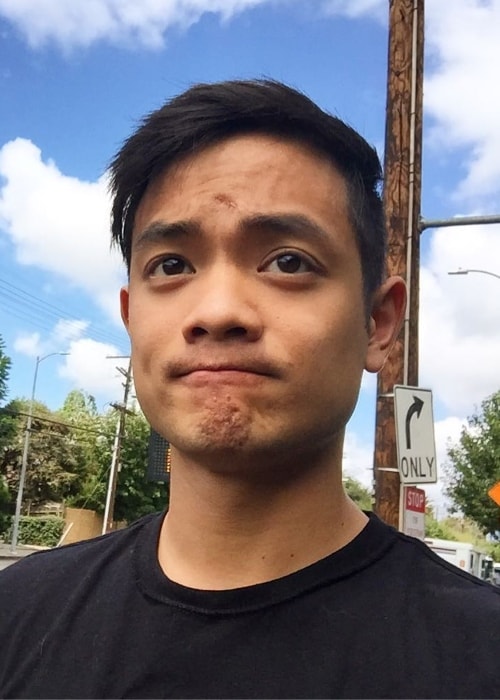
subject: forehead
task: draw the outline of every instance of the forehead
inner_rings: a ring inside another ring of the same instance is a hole
[[[228,138],[180,159],[161,172],[148,186],[138,206],[134,221],[134,234],[155,220],[198,217],[204,214],[220,210],[248,215],[258,211],[275,212],[292,210],[327,220],[348,218],[347,186],[344,177],[328,158],[302,143],[262,134],[249,134]]]

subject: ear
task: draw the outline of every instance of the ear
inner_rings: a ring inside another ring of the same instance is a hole
[[[125,286],[120,289],[120,305],[121,317],[125,327],[128,333],[129,327],[129,290],[128,286]]]
[[[393,275],[381,285],[374,295],[368,326],[369,338],[365,366],[366,371],[377,373],[382,368],[392,348],[400,330],[403,321],[406,304],[406,286],[403,279]]]

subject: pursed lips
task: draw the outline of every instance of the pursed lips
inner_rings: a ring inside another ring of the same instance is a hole
[[[280,373],[275,366],[268,362],[258,361],[241,362],[210,362],[174,363],[168,369],[168,374],[171,378],[180,379],[192,376],[214,378],[234,375],[235,380],[240,375],[249,375],[269,377],[278,377]]]

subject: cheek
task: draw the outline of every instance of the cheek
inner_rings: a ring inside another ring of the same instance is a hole
[[[163,329],[170,325],[169,320],[166,315],[168,307],[160,298],[150,294],[144,294],[139,290],[130,295],[129,310],[129,333],[133,342],[135,342],[139,348],[150,343],[157,337],[162,334]]]
[[[364,324],[364,319],[357,321],[350,319],[342,318],[342,322],[333,323],[328,327],[318,328],[313,337],[316,342],[304,344],[299,350],[301,365],[307,369],[308,381],[316,386],[319,393],[324,393],[330,387],[331,392],[341,391],[357,393],[358,387],[364,367],[367,347],[367,335]]]
[[[129,314],[129,333],[131,344],[134,369],[134,375],[137,376],[141,373],[149,370],[153,362],[164,342],[162,329],[166,326],[152,314],[147,313],[143,306],[139,304],[130,305]]]

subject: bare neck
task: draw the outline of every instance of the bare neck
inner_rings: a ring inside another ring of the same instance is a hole
[[[309,565],[346,545],[364,528],[367,518],[346,495],[342,487],[340,462],[337,469],[327,462],[295,474],[292,478],[276,483],[258,479],[242,479],[239,475],[215,473],[176,455],[172,474],[169,512],[163,523],[158,548],[159,562],[165,574],[172,580],[193,588],[209,590],[218,590],[242,587],[279,578]]]

